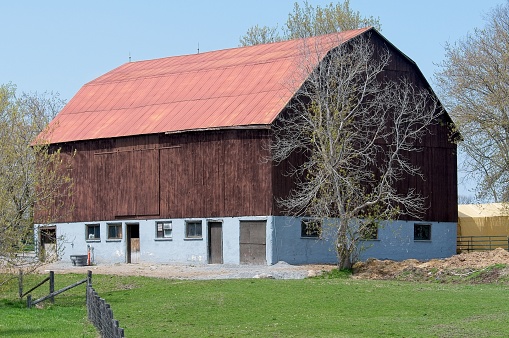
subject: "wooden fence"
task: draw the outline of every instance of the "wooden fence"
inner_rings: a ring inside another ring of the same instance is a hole
[[[54,302],[54,297],[70,289],[80,285],[86,282],[86,299],[88,319],[99,331],[102,337],[109,338],[120,338],[124,337],[124,329],[119,327],[119,322],[114,319],[112,311],[109,304],[105,302],[105,300],[99,297],[97,293],[92,286],[92,272],[89,270],[86,278],[66,287],[54,292],[54,272],[51,270],[49,276],[28,291],[23,292],[23,275],[21,270],[19,276],[19,294],[20,298],[27,296],[27,307],[30,308],[35,305],[48,299]],[[50,290],[49,294],[33,301],[30,292],[41,286],[49,280]]]
[[[106,303],[104,299],[100,298],[96,291],[92,287],[91,285],[87,285],[87,308],[88,318],[99,331],[102,338],[119,338],[124,337],[124,329],[119,327],[119,322],[114,319],[113,312],[108,303]]]
[[[480,251],[493,250],[500,247],[504,249],[509,250],[509,237],[505,236],[457,236],[457,252],[461,252]]]
[[[27,295],[27,307],[30,308],[39,303],[49,299],[54,303],[54,297],[68,290],[80,285],[84,283],[91,285],[92,273],[93,272],[89,271],[88,272],[87,278],[86,278],[71,285],[65,287],[57,291],[53,291],[54,287],[54,275],[53,271],[50,271],[50,277],[44,280],[36,286],[26,293],[22,294],[22,282],[20,282],[20,297],[21,297],[28,293],[32,291],[43,284],[48,280],[50,281],[50,293],[47,295],[40,298],[36,300],[32,300],[32,298],[30,294]]]

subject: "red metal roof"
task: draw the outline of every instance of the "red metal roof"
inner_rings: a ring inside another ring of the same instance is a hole
[[[282,110],[304,81],[308,74],[299,69],[303,63],[304,51],[314,55],[315,63],[330,49],[371,29],[365,28],[325,36],[202,53],[198,54],[127,63],[84,85],[50,124],[50,142],[54,143],[145,134],[174,132],[198,129],[270,124]]]

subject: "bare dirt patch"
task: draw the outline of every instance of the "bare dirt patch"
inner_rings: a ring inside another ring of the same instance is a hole
[[[89,269],[94,274],[102,274],[124,276],[143,276],[173,279],[225,279],[248,278],[298,279],[315,276],[320,274],[324,271],[329,271],[336,267],[333,265],[292,265],[282,262],[269,266],[249,265],[202,264],[196,265],[172,264],[150,264],[146,263],[132,264],[100,264],[92,266],[74,266],[70,263],[60,261],[43,267],[38,272],[45,273],[50,270],[55,271],[55,273],[81,273],[86,274]]]
[[[497,249],[490,251],[463,253],[444,259],[435,259],[424,262],[412,259],[399,262],[387,260],[382,260],[370,259],[365,262],[356,263],[354,267],[354,278],[365,279],[384,279],[411,280],[449,282],[458,282],[469,278],[473,282],[483,283],[500,281],[509,275],[509,268],[505,265],[509,265],[509,252],[501,248]]]

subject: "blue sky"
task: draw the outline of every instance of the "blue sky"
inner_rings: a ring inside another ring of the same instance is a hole
[[[60,93],[61,97],[68,101],[83,84],[128,61],[130,55],[132,61],[196,53],[199,46],[201,52],[237,47],[241,36],[254,24],[271,26],[284,24],[295,0],[249,0],[137,1],[123,0],[51,1],[3,0],[1,4],[2,18],[0,22],[0,83],[12,82],[17,85],[19,91],[38,92],[51,91]],[[382,25],[382,34],[404,53],[416,62],[430,83],[434,84],[434,74],[444,55],[444,43],[456,41],[484,24],[483,17],[489,10],[506,0],[350,0],[351,7],[366,16],[379,17]],[[324,6],[332,1],[309,0],[311,4]],[[463,195],[470,194],[460,183],[459,192]]]

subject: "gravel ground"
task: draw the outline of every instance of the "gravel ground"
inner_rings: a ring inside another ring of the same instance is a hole
[[[253,265],[223,265],[225,264],[191,265],[149,264],[145,263],[133,264],[103,264],[92,266],[73,266],[70,262],[61,261],[40,267],[39,272],[44,273],[51,270],[58,274],[61,273],[74,273],[85,274],[89,269],[94,274],[123,275],[144,276],[173,279],[188,279],[197,280],[220,279],[261,278],[286,279],[301,279],[319,275],[324,271],[328,271],[334,268],[334,265],[292,265],[285,262],[278,262],[277,264],[269,266]]]

